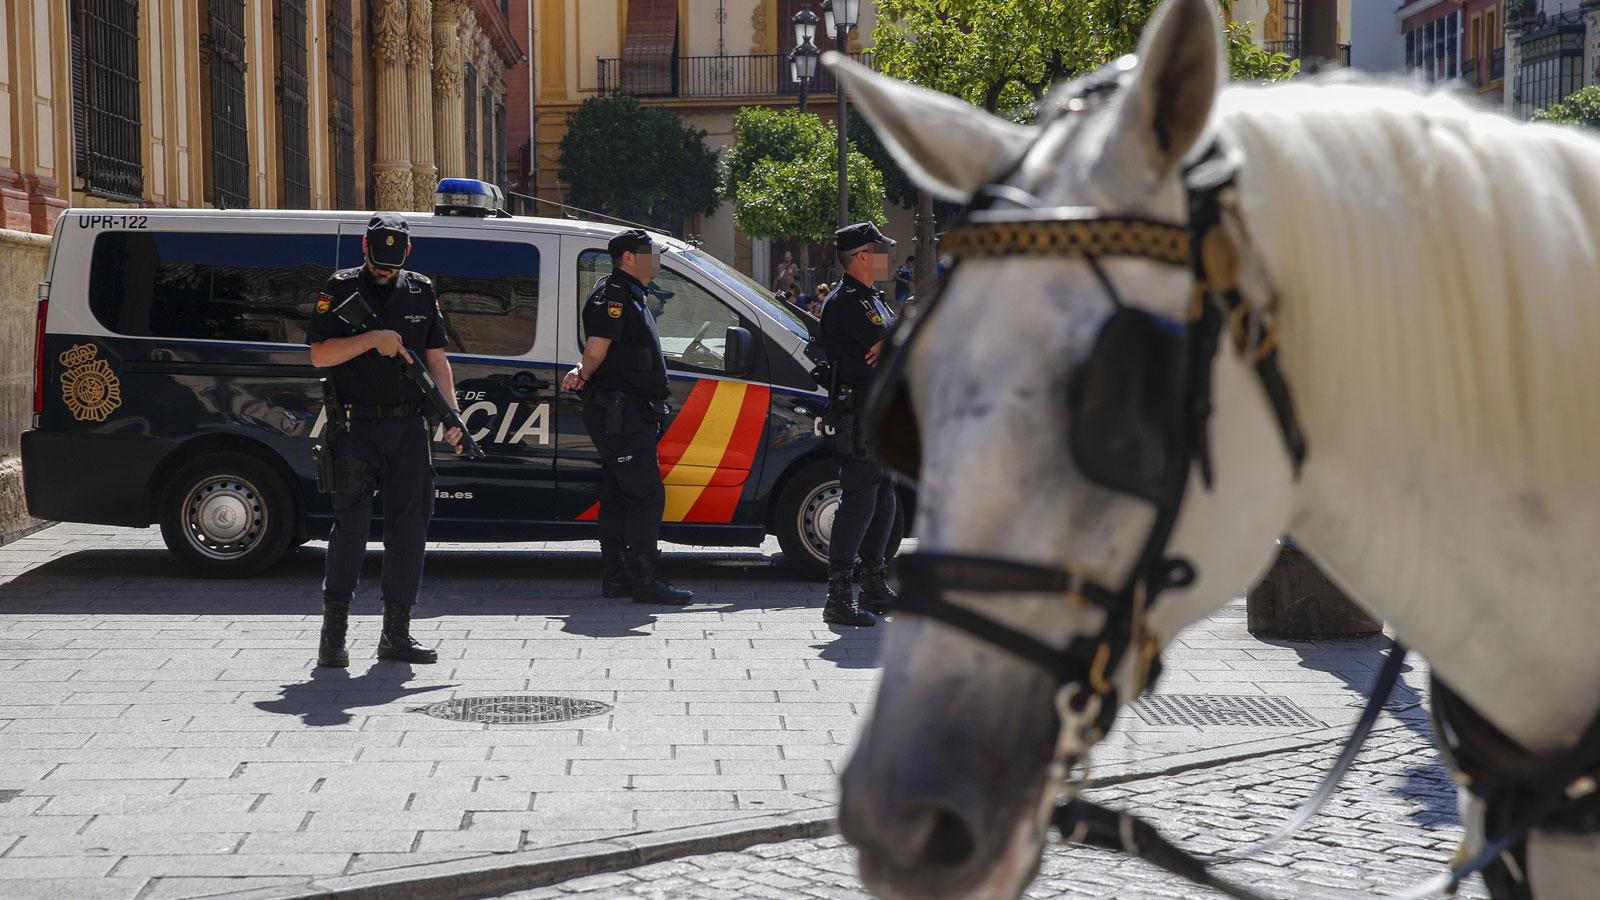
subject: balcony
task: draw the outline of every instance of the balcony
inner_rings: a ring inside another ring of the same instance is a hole
[[[1504,76],[1504,46],[1492,48],[1490,59],[1490,69],[1489,78],[1491,83],[1503,80]]]
[[[1476,88],[1481,86],[1480,61],[1475,59],[1468,58],[1461,61],[1460,80],[1470,87]]]
[[[626,91],[640,97],[700,98],[707,99],[799,96],[799,84],[791,76],[789,63],[785,55],[766,55],[678,57],[669,69],[670,81],[652,69],[647,77],[631,78],[624,59],[597,58],[597,81],[599,93],[604,95]],[[820,66],[807,92],[811,95],[833,93],[837,84],[830,70]],[[853,60],[870,66],[873,60],[870,53],[849,53]]]

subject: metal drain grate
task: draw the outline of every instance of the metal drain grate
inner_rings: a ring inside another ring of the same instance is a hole
[[[568,721],[602,714],[611,710],[612,706],[598,701],[552,696],[504,695],[496,696],[460,698],[408,709],[445,720],[499,725],[532,724]]]
[[[1152,694],[1142,697],[1133,707],[1144,723],[1152,725],[1231,726],[1271,728],[1284,727],[1322,727],[1323,723],[1312,717],[1287,698],[1280,696],[1193,695],[1186,694]]]

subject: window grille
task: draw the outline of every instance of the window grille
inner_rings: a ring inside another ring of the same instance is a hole
[[[497,171],[496,164],[497,155],[494,132],[495,126],[493,97],[488,86],[486,84],[482,92],[482,108],[481,125],[483,133],[483,144],[481,176],[484,180],[493,180]]]
[[[461,173],[462,177],[477,178],[477,162],[478,148],[476,115],[477,103],[477,82],[475,67],[470,63],[465,66],[463,99],[464,105],[465,157],[466,172]]]
[[[87,192],[135,200],[143,197],[142,146],[138,38],[139,0],[73,0],[71,7],[71,66],[73,82],[73,119],[76,173]]]
[[[506,149],[506,137],[507,113],[504,105],[496,105],[495,110],[495,137],[497,153],[496,183],[501,186],[503,190],[510,187],[507,175],[508,155]]]
[[[246,79],[245,0],[209,0],[208,33],[204,42],[202,57],[209,67],[211,119],[210,125],[213,202],[220,207],[237,208],[248,207],[250,200],[250,179],[245,91]]]
[[[340,209],[355,209],[357,201],[356,192],[355,115],[353,96],[354,63],[352,9],[349,0],[332,0],[329,5],[328,20],[331,103],[330,128],[332,137],[335,199],[335,206]]]
[[[307,29],[305,0],[277,0],[277,19],[279,47],[279,69],[277,91],[279,103],[284,207],[307,210],[311,205],[311,179],[309,145],[309,115],[307,81]]]

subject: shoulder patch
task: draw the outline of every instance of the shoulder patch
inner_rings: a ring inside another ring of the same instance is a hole
[[[326,313],[330,310],[332,303],[332,299],[330,295],[323,293],[318,296],[315,306],[315,311],[320,314]]]
[[[875,308],[869,312],[869,320],[873,325],[882,326],[884,323],[884,318]]]
[[[613,318],[620,318],[623,308],[623,304],[618,301],[606,301],[608,315]]]

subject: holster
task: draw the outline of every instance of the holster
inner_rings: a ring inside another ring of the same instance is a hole
[[[327,494],[337,493],[338,487],[338,471],[333,446],[338,434],[349,429],[344,409],[329,379],[321,379],[324,398],[324,407],[327,423],[323,438],[311,446],[316,468],[316,487],[319,492]]]
[[[591,389],[585,396],[584,401],[604,411],[604,433],[608,435],[622,434],[628,397],[622,391],[610,390],[603,391]]]

